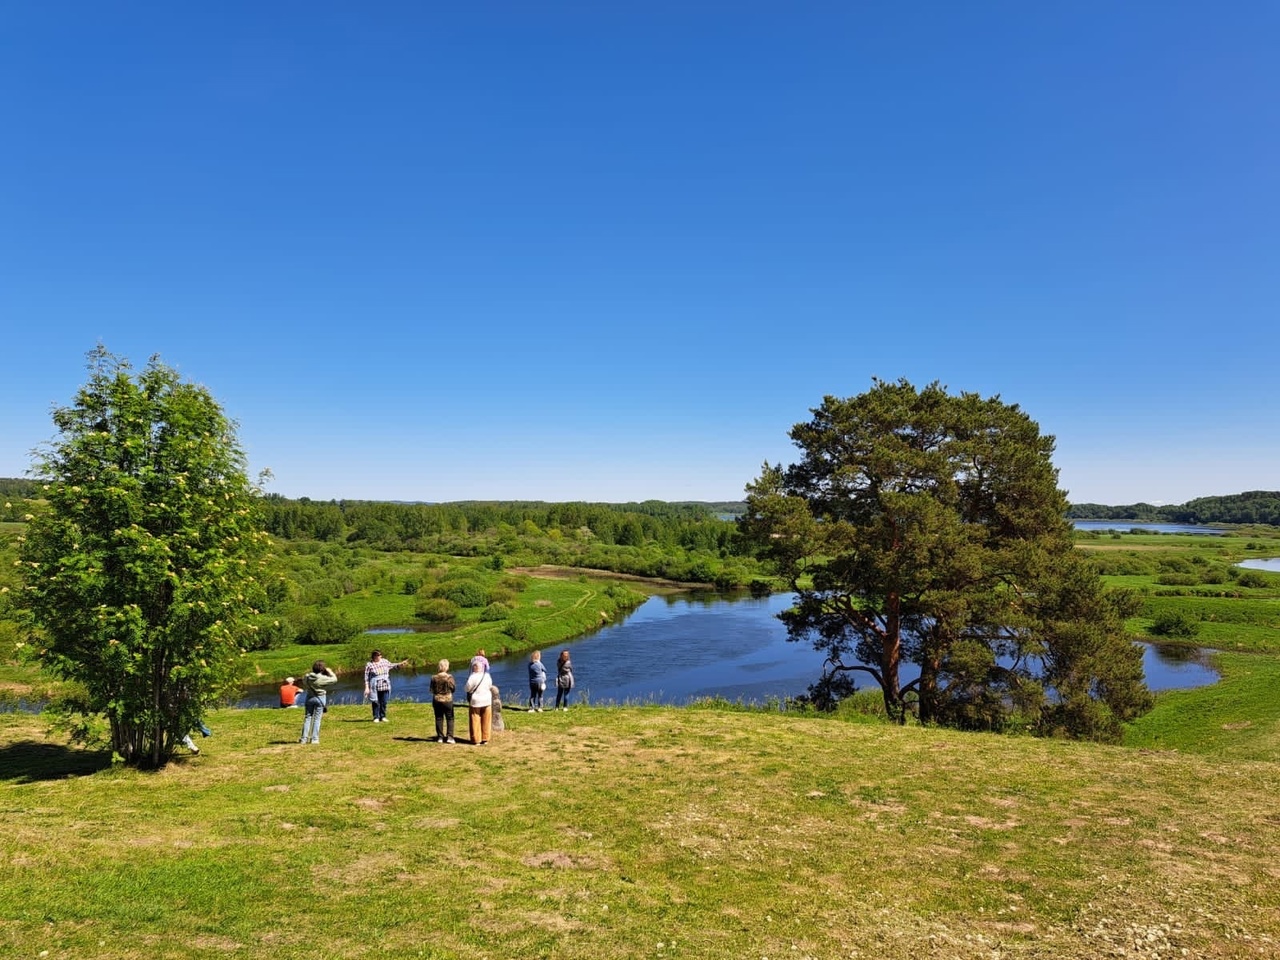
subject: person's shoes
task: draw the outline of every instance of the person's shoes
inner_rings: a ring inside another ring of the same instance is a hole
[[[304,739],[299,739],[298,744],[304,744],[308,742]]]
[[[199,755],[200,750],[197,746],[192,746],[191,751],[193,755]]]
[[[448,737],[444,742],[448,744],[452,744],[456,743],[456,739],[452,737]]]

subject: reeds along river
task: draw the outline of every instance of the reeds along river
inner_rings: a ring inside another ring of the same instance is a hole
[[[761,703],[802,694],[821,673],[823,657],[807,644],[789,642],[777,614],[792,604],[792,594],[779,594],[766,598],[734,597],[699,593],[651,598],[622,621],[561,647],[542,651],[549,675],[548,706],[554,699],[555,660],[562,648],[570,650],[576,681],[574,702],[686,704],[698,698],[715,697]],[[1215,681],[1216,676],[1193,651],[1164,651],[1148,644],[1143,655],[1148,684],[1155,690],[1201,686]],[[491,674],[506,704],[523,704],[528,698],[527,654],[492,661]],[[392,672],[392,700],[430,701],[429,680],[435,664],[421,664],[418,672],[403,670]],[[273,707],[278,704],[277,683],[249,688],[238,707]],[[358,675],[342,677],[333,700],[338,703],[360,702],[364,679]],[[380,634],[375,642],[392,661],[397,658],[395,635]],[[469,664],[452,664],[461,689]],[[296,674],[306,672],[305,657],[300,660]],[[904,667],[903,682],[914,676]]]

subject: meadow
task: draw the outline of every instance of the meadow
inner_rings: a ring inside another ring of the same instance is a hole
[[[0,895],[0,954],[13,957],[178,958],[266,957],[313,948],[340,957],[796,957],[934,958],[1267,957],[1280,953],[1280,896],[1277,725],[1248,752],[1272,759],[1237,759],[1212,751],[1137,749],[864,723],[728,708],[584,708],[534,715],[507,710],[507,730],[486,747],[430,743],[430,707],[398,704],[391,727],[371,724],[360,706],[332,708],[320,746],[297,745],[297,710],[218,711],[201,752],[150,775],[112,767],[105,753],[60,745],[35,714],[0,715],[0,812],[5,869]]]

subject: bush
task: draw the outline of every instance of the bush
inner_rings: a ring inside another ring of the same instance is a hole
[[[1155,636],[1186,638],[1195,637],[1199,632],[1200,626],[1199,621],[1188,614],[1180,611],[1162,611],[1156,615],[1150,632]]]
[[[512,619],[507,622],[502,629],[503,633],[515,642],[522,645],[528,641],[530,634],[530,625],[525,619]]]
[[[479,619],[483,622],[495,622],[508,619],[513,609],[507,604],[499,602],[489,603],[481,613]]]
[[[305,645],[322,645],[346,643],[359,635],[362,629],[361,624],[347,614],[332,608],[323,608],[305,619],[299,629],[296,642]]]
[[[485,606],[489,601],[489,594],[485,587],[476,580],[457,580],[441,585],[440,596],[462,608],[471,608]]]
[[[488,600],[490,604],[503,604],[509,606],[514,606],[517,596],[514,591],[498,586],[488,591]]]
[[[460,611],[459,606],[447,599],[439,598],[428,598],[419,601],[415,608],[415,617],[429,622],[442,623],[452,622],[458,618]]]
[[[1235,578],[1238,586],[1249,588],[1266,588],[1272,586],[1272,582],[1265,573],[1255,570],[1241,570]]]

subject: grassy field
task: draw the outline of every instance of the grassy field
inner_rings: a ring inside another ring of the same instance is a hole
[[[402,703],[391,728],[371,724],[358,706],[331,709],[320,746],[299,746],[297,711],[222,711],[201,754],[152,775],[111,768],[104,754],[61,747],[32,714],[0,715],[0,812],[5,869],[0,890],[0,954],[7,957],[190,958],[272,957],[307,950],[338,957],[598,958],[602,957],[919,958],[1273,957],[1280,954],[1279,764],[1262,760],[848,723],[839,720],[720,709],[588,708],[532,716],[508,710],[508,729],[485,748],[429,743],[430,707]]]
[[[373,647],[379,647],[393,660],[409,658],[416,664],[432,666],[443,657],[461,663],[482,647],[492,656],[551,646],[579,636],[623,616],[655,591],[635,589],[644,585],[582,575],[571,579],[532,577],[518,599],[528,631],[527,638],[519,642],[503,632],[503,622],[480,622],[478,609],[464,610],[461,621],[437,631],[415,632],[408,626],[403,633],[364,635],[347,644],[323,646],[292,645],[272,650],[252,651],[245,658],[253,677],[278,679],[290,674],[301,675],[314,659],[321,658],[343,671],[362,669]],[[355,617],[362,625],[413,624],[413,597],[362,591],[334,602],[334,606]]]

